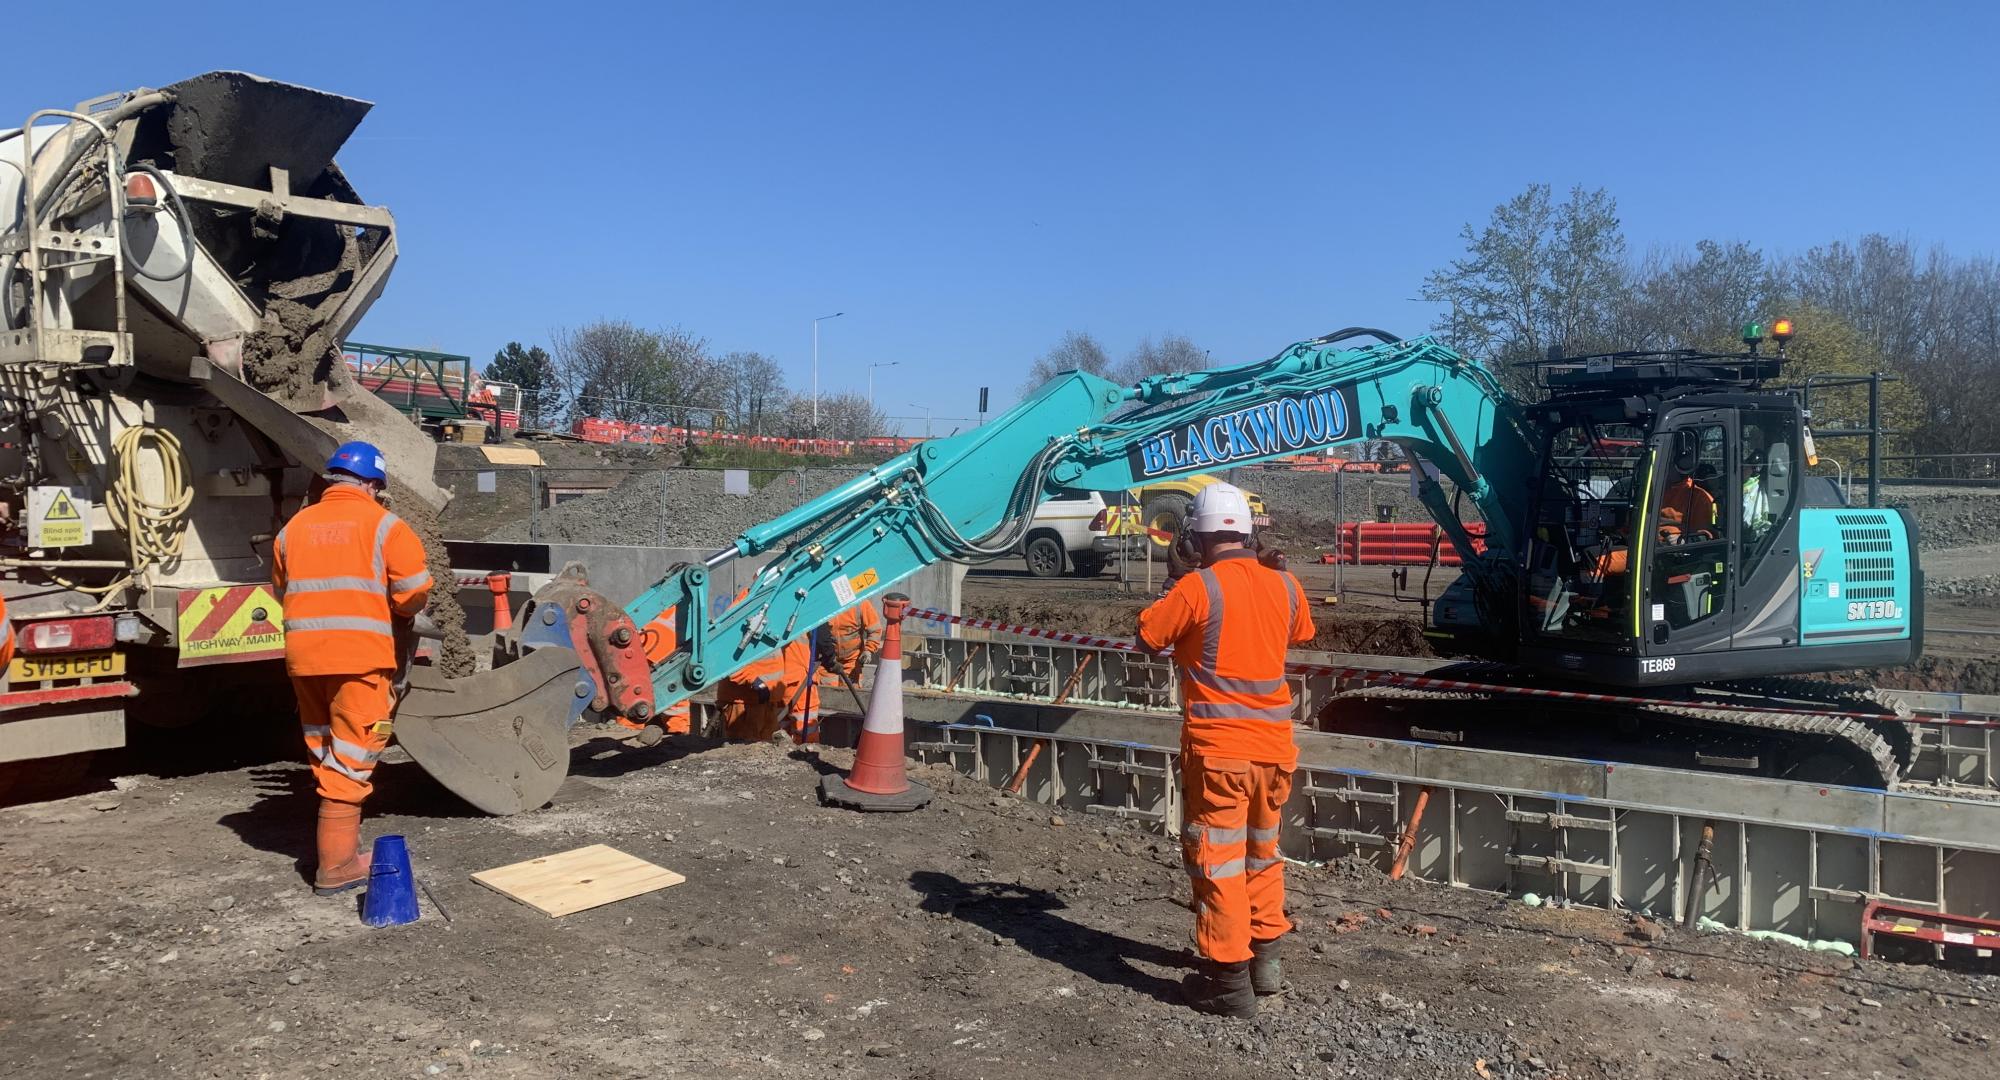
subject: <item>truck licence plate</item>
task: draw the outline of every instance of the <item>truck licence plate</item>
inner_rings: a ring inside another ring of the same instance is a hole
[[[124,653],[112,651],[60,655],[38,656],[17,656],[11,663],[8,670],[9,683],[37,682],[47,680],[117,676],[125,674],[126,660]]]
[[[1269,515],[1265,514],[1253,514],[1253,526],[1258,527],[1267,527],[1271,525],[1271,519]]]

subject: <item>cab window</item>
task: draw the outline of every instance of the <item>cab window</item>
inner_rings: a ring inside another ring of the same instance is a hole
[[[1654,524],[1654,555],[1648,582],[1656,638],[1663,622],[1669,636],[1727,611],[1729,528],[1740,507],[1729,482],[1728,429],[1720,423],[1680,427],[1673,432]]]
[[[1789,410],[1746,410],[1741,421],[1742,449],[1738,485],[1746,575],[1756,569],[1774,546],[1796,498],[1802,462],[1797,416]]]

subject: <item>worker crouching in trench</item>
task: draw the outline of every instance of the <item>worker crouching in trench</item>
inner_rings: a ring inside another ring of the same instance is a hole
[[[1278,851],[1282,807],[1289,796],[1297,755],[1292,723],[1293,703],[1285,672],[1287,649],[1311,641],[1315,632],[1302,586],[1292,574],[1263,564],[1248,546],[1252,530],[1250,509],[1239,488],[1213,483],[1198,494],[1189,520],[1205,565],[1181,578],[1169,593],[1140,614],[1137,639],[1150,652],[1173,651],[1184,705],[1180,770],[1184,796],[1183,857],[1192,885],[1200,968],[1182,983],[1187,1002],[1200,1011],[1238,1017],[1255,1016],[1257,994],[1277,993],[1283,983],[1277,943],[1293,927],[1284,912],[1284,867]]]

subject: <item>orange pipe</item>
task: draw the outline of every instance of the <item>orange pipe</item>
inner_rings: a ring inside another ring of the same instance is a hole
[[[973,662],[984,649],[985,642],[975,642],[969,650],[966,657],[950,680],[943,693],[949,695],[955,691],[961,679],[965,676]]]
[[[1400,880],[1406,872],[1408,860],[1414,848],[1418,829],[1432,790],[1429,786],[1421,788],[1414,802],[1409,820],[1398,840],[1395,858],[1389,874],[1390,880]]]
[[[1030,770],[1037,760],[1045,743],[1041,741],[1036,741],[1031,746],[1030,750],[1017,771],[1007,784],[1005,790],[1010,794],[1019,795],[1023,787]]]
[[[1053,701],[1053,704],[1060,705],[1064,703],[1075,689],[1087,669],[1095,659],[1096,653],[1086,653],[1084,657]]]

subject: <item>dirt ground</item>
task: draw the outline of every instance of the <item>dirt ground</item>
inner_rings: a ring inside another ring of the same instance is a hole
[[[1175,849],[1125,824],[1052,814],[931,766],[921,771],[939,798],[911,816],[863,816],[817,806],[816,781],[847,755],[683,740],[640,752],[602,741],[578,747],[574,775],[549,808],[508,820],[476,816],[406,762],[382,765],[367,832],[408,835],[419,873],[442,903],[414,926],[372,931],[358,922],[353,899],[315,899],[301,881],[311,806],[309,779],[275,724],[260,745],[238,743],[222,768],[140,748],[102,758],[80,794],[0,811],[0,1074],[23,1076],[742,1077],[1033,1078],[1064,1076],[1670,1077],[1975,1076],[1990,1070],[1995,978],[1832,956],[1725,936],[1668,932],[1656,942],[1617,914],[1544,908],[1418,883],[1390,883],[1372,869],[1343,864],[1294,870],[1288,989],[1253,1022],[1200,1017],[1174,1002],[1191,922]],[[469,882],[471,872],[600,841],[687,874],[675,888],[556,920]]]

